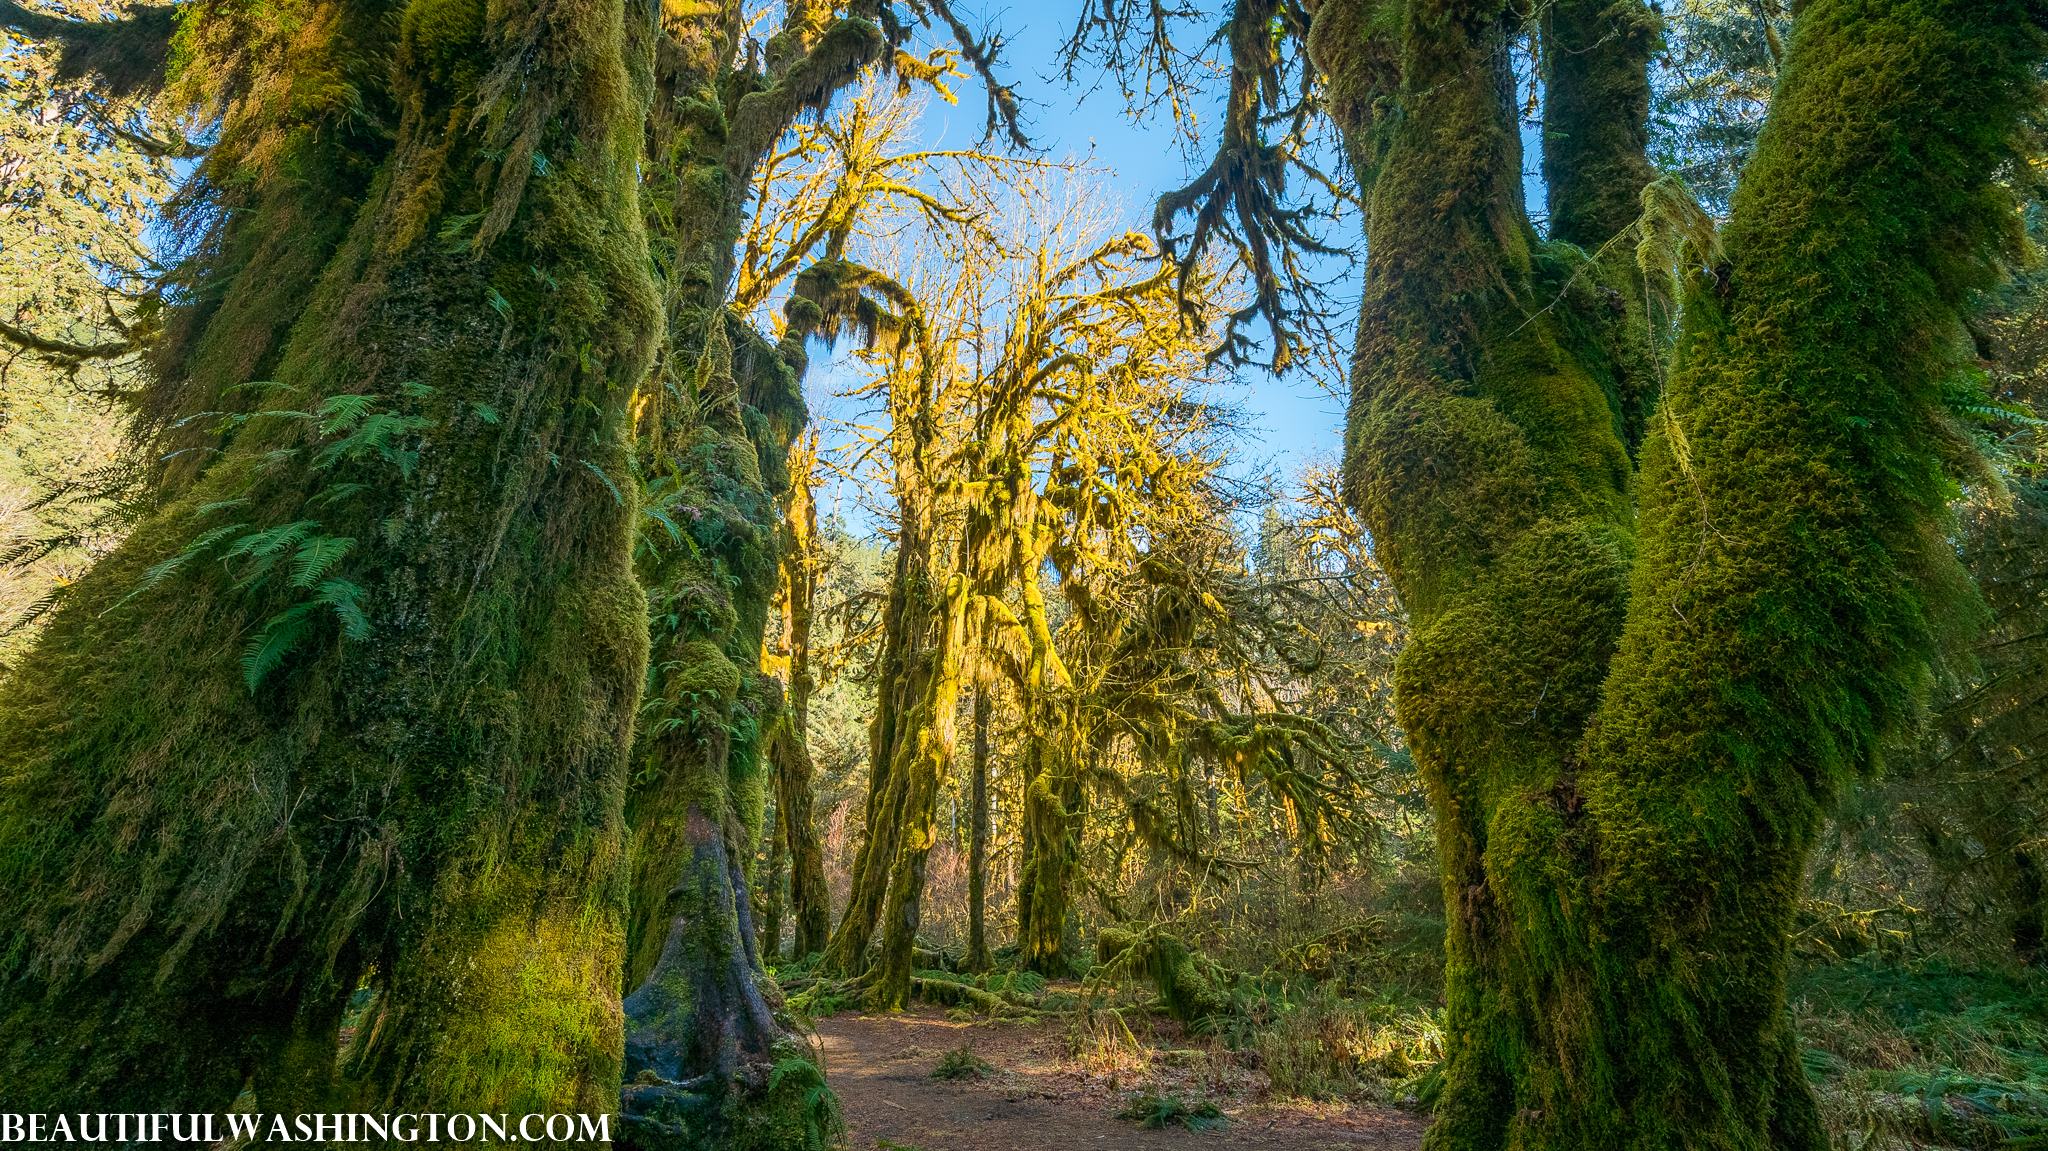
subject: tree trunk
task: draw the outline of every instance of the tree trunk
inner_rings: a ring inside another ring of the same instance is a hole
[[[905,765],[916,760],[929,738],[931,691],[944,657],[938,653],[945,611],[935,548],[935,497],[930,453],[936,440],[935,367],[927,354],[918,372],[890,383],[894,488],[898,508],[896,568],[888,602],[875,717],[870,726],[870,777],[864,834],[852,871],[848,904],[825,952],[824,969],[839,974],[862,974],[868,969],[868,947],[880,921],[909,828],[919,821],[919,808],[905,804],[921,791],[918,781],[898,777]]]
[[[1078,849],[1084,796],[1077,765],[1068,758],[1069,749],[1054,745],[1050,739],[1037,735],[1027,746],[1027,754],[1037,760],[1037,770],[1030,773],[1023,800],[1023,825],[1028,829],[1030,850],[1021,884],[1029,894],[1029,920],[1020,920],[1018,967],[1058,979],[1072,975],[1072,958],[1067,949],[1066,929],[1073,887],[1079,866]]]
[[[632,915],[627,940],[626,1082],[620,1103],[623,1144],[663,1151],[812,1147],[837,1138],[837,1106],[809,1044],[779,1012],[780,991],[765,977],[756,947],[745,864],[759,843],[773,736],[787,716],[758,664],[779,572],[778,498],[788,480],[786,454],[807,420],[800,385],[808,326],[793,316],[780,347],[772,346],[724,309],[744,196],[758,160],[803,109],[821,106],[882,49],[883,36],[864,19],[842,18],[820,33],[793,4],[765,74],[727,68],[739,49],[716,15],[668,9],[644,174],[649,216],[671,228],[662,247],[671,337],[660,373],[643,397],[639,452],[646,465],[645,499],[666,518],[648,532],[640,563],[652,610],[652,657],[635,754],[636,782],[628,813],[633,832]]]
[[[910,681],[909,670],[917,665],[909,632],[921,631],[922,612],[915,610],[922,591],[912,586],[911,572],[919,566],[913,557],[929,536],[910,531],[903,504],[899,498],[898,554],[885,613],[883,648],[877,680],[876,714],[869,726],[869,785],[865,799],[862,835],[850,873],[848,902],[827,946],[823,969],[843,975],[859,974],[866,969],[866,955],[886,891],[889,862],[894,860],[900,821],[888,806],[894,793],[890,776],[898,735],[899,696]]]
[[[2031,851],[2016,847],[2011,854],[2012,878],[2008,886],[2011,907],[2009,925],[2014,956],[2020,963],[2032,966],[2042,965],[2044,958],[2044,942],[2048,942],[2048,919],[2044,919],[2044,905],[2048,905],[2048,883],[2044,883],[2041,867]]]
[[[829,941],[830,895],[824,876],[823,851],[813,817],[813,762],[808,752],[808,707],[816,683],[811,666],[811,639],[819,564],[815,505],[812,495],[817,446],[816,434],[792,457],[791,482],[783,516],[787,540],[784,553],[785,631],[790,648],[787,742],[776,745],[778,807],[782,811],[791,860],[790,890],[795,932],[794,958],[824,951]]]
[[[634,831],[633,917],[626,974],[626,1080],[622,1102],[622,1141],[632,1147],[666,1149],[804,1147],[837,1130],[836,1102],[811,1090],[824,1084],[808,1044],[778,1015],[780,991],[763,975],[744,864],[759,841],[768,771],[760,720],[776,725],[774,686],[757,668],[768,603],[775,587],[774,504],[757,464],[764,448],[780,453],[788,439],[761,444],[749,439],[727,329],[738,324],[714,314],[696,385],[697,427],[683,426],[690,464],[673,472],[673,498],[719,526],[696,547],[672,547],[645,560],[655,595],[653,661],[636,758],[644,784],[632,794],[627,816]],[[751,369],[775,382],[750,389],[755,410],[779,400],[783,410],[765,420],[769,436],[801,426],[801,402],[792,370],[764,352]]]
[[[1640,180],[1640,74],[1656,41],[1654,16],[1635,2],[1559,2],[1546,23],[1552,83],[1546,137],[1570,140],[1572,178],[1553,185],[1552,218],[1593,253],[1537,240],[1523,216],[1505,8],[1478,1],[1429,6],[1368,0],[1323,6],[1312,37],[1367,197],[1369,258],[1347,443],[1348,487],[1415,622],[1397,670],[1397,706],[1436,813],[1450,928],[1444,1088],[1428,1147],[1815,1148],[1826,1146],[1783,1005],[1786,940],[1814,830],[1830,794],[1909,723],[1931,642],[1921,598],[1956,573],[1936,530],[1945,489],[1940,388],[1968,291],[1988,281],[1990,257],[2017,233],[1990,183],[2041,58],[2041,34],[2016,2],[1812,0],[1802,7],[1771,115],[1719,245],[1694,225],[1682,260],[1685,314],[1667,392],[1630,475],[1631,408],[1655,387],[1631,334],[1647,331],[1641,275],[1602,249],[1625,212],[1619,182]]]
[[[910,714],[908,728],[914,739],[891,774],[901,821],[897,850],[884,909],[882,944],[868,982],[865,1004],[869,1010],[898,1010],[909,1004],[916,934],[920,925],[926,865],[935,840],[937,799],[940,783],[951,774],[957,715],[967,637],[968,576],[956,573],[948,582],[939,640],[933,654],[933,667],[924,697]]]
[[[773,819],[770,852],[761,888],[766,894],[760,931],[759,949],[766,962],[778,962],[781,954],[782,933],[781,927],[785,912],[785,868],[788,856],[787,811],[778,801]],[[771,769],[771,783],[779,795],[783,787],[780,769]]]
[[[771,745],[771,753],[776,764],[777,801],[791,849],[789,882],[793,924],[793,959],[824,951],[829,941],[829,894],[824,875],[822,846],[813,817],[813,765],[804,742],[795,735],[801,723],[793,707],[784,721],[785,727]]]
[[[987,687],[978,687],[974,696],[969,865],[969,939],[964,969],[971,972],[987,972],[994,966],[986,941],[985,916],[989,827],[989,733],[992,703]]]
[[[619,1074],[624,758],[645,664],[644,608],[630,569],[625,402],[644,375],[660,324],[634,182],[649,46],[618,3],[570,1],[385,11],[305,2],[257,17],[236,6],[190,11],[182,40],[192,84],[237,83],[201,177],[214,227],[187,270],[193,298],[164,341],[144,404],[167,446],[159,511],[84,578],[0,696],[0,981],[0,1070],[10,1101],[39,1110],[223,1111],[250,1075],[265,1110],[317,1109],[349,1096],[369,1110],[610,1111]],[[379,992],[337,1088],[337,1032],[346,1000],[366,972]]]

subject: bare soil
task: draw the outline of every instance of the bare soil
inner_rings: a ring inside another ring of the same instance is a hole
[[[843,1014],[817,1022],[829,1082],[842,1099],[848,1130],[847,1146],[858,1151],[1032,1151],[1039,1148],[1114,1151],[1127,1149],[1260,1147],[1300,1151],[1351,1149],[1406,1151],[1420,1147],[1425,1120],[1395,1108],[1343,1102],[1317,1103],[1267,1100],[1263,1075],[1214,1045],[1198,1046],[1170,1032],[1152,1035],[1136,1048],[1116,1050],[1070,1036],[1067,1023],[1052,1019],[1041,1025],[949,1022],[939,1009],[884,1016]],[[1177,1125],[1153,1131],[1114,1116],[1147,1089],[1157,1094],[1215,1102],[1228,1119],[1222,1128],[1194,1133]],[[929,1076],[946,1052],[972,1041],[974,1054],[992,1066],[992,1074],[980,1080],[940,1081]]]

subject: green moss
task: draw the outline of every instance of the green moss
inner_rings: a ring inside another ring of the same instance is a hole
[[[786,453],[807,419],[795,368],[772,346],[720,307],[739,219],[737,198],[757,157],[733,147],[724,102],[688,56],[664,56],[663,87],[696,94],[661,109],[650,131],[656,145],[647,188],[650,214],[664,232],[660,268],[671,292],[665,369],[649,389],[639,437],[642,522],[637,570],[648,597],[652,655],[634,755],[636,786],[630,798],[632,910],[626,938],[626,1057],[621,1142],[645,1148],[812,1148],[836,1139],[837,1103],[801,1046],[756,952],[748,887],[769,784],[768,743],[780,722],[779,691],[759,670],[763,634],[779,571],[778,497],[789,481]],[[742,80],[737,120],[752,106]]]
[[[1817,815],[1838,782],[1868,768],[1911,719],[1934,640],[1923,595],[1956,586],[1936,527],[1950,491],[1938,398],[1960,309],[2012,235],[2011,213],[1991,184],[2042,54],[2039,31],[2015,4],[1817,0],[1803,7],[1774,109],[1723,238],[1728,266],[1694,276],[1663,409],[1655,414],[1644,297],[1618,252],[1583,253],[1629,223],[1646,175],[1638,126],[1656,20],[1636,4],[1562,3],[1545,11],[1554,126],[1576,125],[1547,151],[1557,241],[1535,245],[1514,204],[1518,157],[1486,65],[1508,31],[1487,3],[1411,6],[1401,36],[1401,114],[1355,125],[1370,141],[1370,256],[1347,448],[1350,486],[1415,622],[1397,669],[1397,708],[1436,812],[1449,920],[1445,1065],[1430,1147],[1820,1147],[1820,1128],[1783,1014],[1785,941]]]
[[[1646,64],[1662,47],[1661,14],[1635,0],[1564,0],[1543,7],[1541,43],[1545,86],[1543,171],[1548,200],[1550,238],[1592,249],[1603,245],[1634,223],[1639,213],[1638,192],[1654,175],[1645,155],[1650,87]]]
[[[1154,929],[1139,933],[1106,928],[1097,935],[1096,956],[1098,964],[1117,964],[1117,969],[1141,974],[1157,989],[1171,1017],[1189,1026],[1232,1013],[1238,1008],[1230,990],[1235,978],[1216,962],[1190,948],[1175,935]]]
[[[192,298],[161,346],[143,417],[175,458],[160,478],[162,509],[92,573],[0,693],[0,966],[12,990],[0,1014],[0,1074],[46,1110],[119,1098],[220,1111],[250,1075],[267,1107],[370,1099],[391,1107],[606,1111],[618,1080],[626,742],[646,662],[644,604],[629,570],[630,510],[602,477],[623,474],[625,397],[647,365],[657,315],[629,161],[642,112],[618,11],[582,4],[558,9],[520,92],[499,98],[478,90],[504,26],[467,17],[428,20],[440,64],[392,52],[396,20],[330,5],[228,6],[193,11],[185,26],[186,84],[242,78],[194,194],[221,208],[187,273]],[[470,115],[480,101],[515,119],[541,105],[577,107],[575,119],[544,116],[534,146],[560,159],[551,178],[520,185],[498,240],[457,254],[428,225],[498,195],[471,161],[502,141]],[[318,565],[359,619],[314,602],[309,555],[250,551],[260,534],[293,524],[328,548]],[[509,268],[551,284],[509,325],[484,290]],[[366,975],[377,990],[376,1017],[335,1065],[341,1006]],[[252,693],[244,653],[283,620],[299,621]]]

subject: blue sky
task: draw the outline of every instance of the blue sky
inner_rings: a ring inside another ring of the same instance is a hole
[[[1127,114],[1122,95],[1108,79],[1094,92],[1067,85],[1057,73],[1056,57],[1080,10],[1077,0],[1052,0],[1044,4],[960,12],[965,20],[994,23],[1007,39],[1001,74],[1026,104],[1027,134],[1049,157],[1092,157],[1109,175],[1103,192],[1123,205],[1131,226],[1149,232],[1152,205],[1161,193],[1181,186],[1208,161],[1207,123],[1199,155],[1188,157],[1164,113],[1140,122]],[[1237,371],[1218,398],[1243,405],[1253,426],[1236,463],[1247,471],[1267,463],[1284,478],[1310,457],[1336,454],[1342,442],[1343,404],[1301,371],[1280,378],[1259,370]],[[981,142],[987,109],[979,78],[953,81],[958,105],[932,100],[925,111],[927,147],[969,147]],[[1333,266],[1332,306],[1345,319],[1355,312],[1362,265]],[[845,378],[821,357],[815,362],[809,389],[815,395]],[[841,508],[853,521],[865,520],[851,506],[852,492],[841,490]]]
[[[1196,155],[1184,154],[1182,142],[1163,112],[1141,121],[1130,116],[1113,79],[1104,76],[1094,89],[1063,82],[1056,59],[1080,12],[1080,0],[1047,0],[1041,3],[957,11],[973,25],[991,24],[1006,37],[1001,75],[1026,104],[1027,134],[1048,155],[1092,157],[1111,173],[1104,192],[1122,202],[1134,227],[1149,231],[1152,206],[1162,192],[1182,187],[1209,159],[1215,115],[1206,117]],[[1285,479],[1309,459],[1336,456],[1341,449],[1345,402],[1299,370],[1280,378],[1257,368],[1236,371],[1222,399],[1242,404],[1252,425],[1235,464],[1247,472],[1266,465]],[[981,142],[987,108],[978,78],[955,82],[958,106],[935,100],[927,106],[927,146],[968,147]],[[1327,242],[1352,249],[1355,261],[1327,260],[1329,304],[1349,340],[1349,321],[1355,316],[1363,274],[1363,237],[1353,214],[1330,228]],[[1541,142],[1536,123],[1524,123],[1525,196],[1539,208],[1546,192],[1536,167]],[[813,386],[824,385],[836,372],[824,362],[813,373]],[[1186,28],[1190,45],[1212,30]],[[1324,171],[1344,177],[1331,156]],[[1220,108],[1221,81],[1209,104]],[[1224,11],[1218,3],[1213,20],[1220,24]]]
[[[1053,155],[1092,155],[1114,174],[1111,184],[1130,207],[1135,225],[1148,230],[1152,208],[1159,194],[1181,187],[1208,162],[1214,116],[1207,117],[1198,155],[1186,156],[1164,111],[1139,122],[1130,117],[1113,79],[1107,78],[1093,91],[1067,86],[1057,72],[1056,59],[1081,10],[1076,0],[1049,0],[1045,3],[985,9],[980,15],[1008,36],[1004,78],[1027,100],[1032,140]],[[1235,380],[1257,428],[1246,446],[1252,456],[1270,455],[1283,475],[1316,454],[1336,454],[1342,443],[1343,404],[1301,371],[1279,377],[1257,370],[1237,372]],[[978,140],[985,121],[985,104],[978,84],[961,86],[959,106],[934,103],[929,114],[944,141],[956,146]],[[1333,266],[1332,305],[1346,319],[1355,313],[1363,268],[1362,261],[1346,269]],[[1355,221],[1332,239],[1358,241]],[[1198,37],[1210,30],[1186,29]],[[1220,84],[1213,105],[1220,108]]]

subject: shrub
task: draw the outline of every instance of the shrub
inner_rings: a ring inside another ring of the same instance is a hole
[[[973,1054],[971,1039],[958,1048],[945,1052],[939,1064],[930,1074],[930,1078],[947,1080],[978,1079],[986,1078],[994,1072],[992,1066]]]
[[[1192,1104],[1179,1097],[1158,1095],[1148,1091],[1133,1098],[1125,1110],[1118,1113],[1118,1118],[1137,1121],[1143,1129],[1161,1129],[1176,1122],[1190,1131],[1202,1131],[1223,1126],[1227,1121],[1216,1104],[1206,1101]]]

